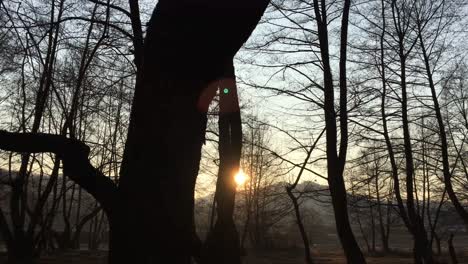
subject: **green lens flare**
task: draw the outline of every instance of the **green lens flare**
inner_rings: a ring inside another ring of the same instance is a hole
[[[225,93],[223,94],[228,94],[229,93],[229,89],[228,88],[224,88],[223,92]]]

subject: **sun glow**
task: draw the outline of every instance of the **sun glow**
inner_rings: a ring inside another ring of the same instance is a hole
[[[248,177],[247,176],[242,170],[243,169],[239,169],[238,173],[234,175],[234,181],[236,182],[237,186],[241,186],[242,185],[246,182]]]

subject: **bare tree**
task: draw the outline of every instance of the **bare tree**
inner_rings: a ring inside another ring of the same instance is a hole
[[[143,262],[156,262],[160,259],[172,259],[172,263],[189,263],[191,257],[193,206],[193,195],[200,157],[200,150],[203,143],[208,105],[216,90],[215,84],[232,62],[233,57],[252,32],[266,7],[267,1],[251,3],[237,1],[218,3],[207,2],[195,3],[159,1],[149,23],[145,43],[141,77],[137,82],[125,152],[118,186],[101,172],[93,167],[88,160],[89,148],[78,140],[60,135],[1,132],[2,149],[20,152],[52,152],[58,155],[64,163],[64,173],[96,198],[100,203],[108,218],[111,232],[109,262],[114,263]],[[190,47],[185,46],[186,40],[204,39]],[[208,29],[205,25],[212,24],[212,20],[221,21],[214,29]],[[174,13],[180,14],[183,20],[174,20]],[[156,167],[157,173],[149,173]],[[237,15],[243,11],[242,19]],[[147,244],[150,239],[156,243]],[[185,79],[178,79],[182,74]],[[164,130],[159,125],[167,126]]]

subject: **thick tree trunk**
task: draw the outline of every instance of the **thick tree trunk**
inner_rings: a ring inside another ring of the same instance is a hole
[[[416,234],[414,236],[414,249],[413,247],[414,253],[413,251],[414,259],[416,264],[428,264],[433,263],[433,256],[432,249],[428,240],[427,237],[425,229],[421,230],[421,228],[417,228],[418,230]]]
[[[22,238],[16,238],[11,245],[8,245],[7,250],[8,248],[7,259],[7,264],[28,264],[35,263],[36,257],[37,257],[34,251],[34,245],[31,240],[29,240],[27,236]]]
[[[111,261],[117,263],[153,263],[171,260],[171,263],[189,263],[192,255],[194,190],[206,125],[206,113],[208,106],[216,91],[217,80],[225,75],[226,65],[232,65],[233,56],[252,32],[266,7],[268,1],[205,1],[159,1],[148,27],[145,43],[142,68],[143,74],[135,93],[130,126],[122,169],[119,190],[119,209],[116,217],[110,217],[111,229],[118,230],[111,235],[112,254]],[[236,231],[231,217],[231,222],[216,223],[215,230],[222,224],[231,226],[231,231]],[[232,232],[229,242],[238,245],[237,232]],[[218,219],[230,220],[222,217],[218,211]],[[125,231],[129,226],[133,227],[132,232]]]
[[[151,89],[147,89],[141,98],[145,101],[141,111],[148,119],[144,120],[145,116],[140,115],[134,123],[138,125],[133,144],[127,164],[131,173],[131,177],[121,179],[119,198],[120,202],[116,219],[111,220],[111,228],[120,232],[113,235],[112,245],[115,246],[112,261],[118,263],[152,263],[170,259],[172,263],[189,263],[191,254],[193,208],[193,198],[196,176],[197,176],[206,123],[206,114],[198,109],[198,102],[200,91],[205,87],[204,83],[196,80],[178,80],[162,74],[155,73],[159,80]],[[131,227],[131,231],[122,231]],[[128,257],[125,251],[131,251]]]
[[[109,248],[109,263],[190,263],[192,252],[194,191],[204,137],[208,106],[216,91],[215,82],[223,76],[226,65],[231,64],[234,56],[253,31],[268,4],[267,0],[234,0],[216,1],[212,0],[190,1],[160,0],[149,23],[142,57],[137,56],[139,71],[137,75],[135,93],[130,123],[118,187],[108,178],[91,166],[88,159],[89,149],[80,142],[60,136],[40,134],[36,135],[0,132],[0,148],[20,152],[54,152],[62,158],[64,163],[64,173],[95,197],[100,203],[108,218],[110,227]],[[136,13],[136,5],[131,9]]]

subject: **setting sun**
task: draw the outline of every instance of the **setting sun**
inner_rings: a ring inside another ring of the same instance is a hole
[[[234,180],[238,186],[239,186],[243,185],[246,181],[247,180],[247,176],[242,170],[241,168],[238,173],[234,176]]]

